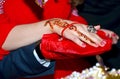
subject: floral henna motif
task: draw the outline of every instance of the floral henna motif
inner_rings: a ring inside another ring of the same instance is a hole
[[[91,39],[79,31],[78,31],[76,26],[73,25],[78,23],[75,23],[77,22],[69,24],[61,19],[50,19],[52,20],[48,20],[45,24],[45,27],[48,23],[52,30],[53,29],[55,28],[52,26],[56,25],[63,28],[62,33],[61,31],[61,36],[63,36],[64,31],[68,28],[71,30],[76,31],[80,37],[83,37],[83,39],[88,41],[89,42],[94,43]]]

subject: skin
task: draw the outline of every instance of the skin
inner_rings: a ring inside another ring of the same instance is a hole
[[[118,44],[117,43],[119,39],[119,36],[117,34],[110,30],[104,29],[99,28],[102,26],[98,25],[94,27],[97,29],[95,30],[103,30],[101,31],[105,32],[106,36],[112,39],[112,43],[114,44]]]

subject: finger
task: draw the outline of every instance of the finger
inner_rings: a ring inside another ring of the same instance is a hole
[[[88,29],[83,26],[85,28],[79,28],[78,26],[78,31],[82,33],[85,38],[86,39],[81,38],[81,36],[79,36],[82,41],[84,41],[89,44],[95,47],[98,47],[98,45],[102,47],[107,43],[100,37],[95,33],[88,32],[87,30]]]
[[[102,27],[99,25],[97,25],[93,27],[97,30],[98,30]]]
[[[110,38],[116,38],[118,41],[119,37],[116,33],[115,33],[112,31],[104,29],[100,29],[107,34],[105,35],[108,36]]]
[[[107,36],[110,38],[114,37],[115,35],[115,33],[111,31],[105,29],[101,29],[106,35]]]
[[[105,40],[100,37],[96,34],[95,33],[91,33],[91,37],[90,35],[92,41],[96,43],[97,44],[102,47],[105,46],[106,42]],[[88,37],[89,37],[89,36],[88,35]]]
[[[112,40],[112,44],[117,44],[118,40],[114,38]]]
[[[117,44],[118,42],[119,36],[118,35],[114,33],[113,35],[112,33],[112,38],[113,44]]]
[[[112,37],[115,37],[118,41],[119,37],[115,32],[114,34],[113,32]]]
[[[68,39],[72,41],[78,45],[84,48],[85,46],[86,48],[86,44],[79,39],[75,34],[71,33],[71,34],[64,35],[66,34],[63,35]]]
[[[104,29],[100,29],[106,33],[106,37],[107,36],[112,39],[112,44],[117,44],[119,37],[117,34],[111,31]]]
[[[91,41],[91,39],[86,38],[83,36],[79,36],[80,40],[81,40],[90,45],[94,47],[98,47],[98,46],[95,42]]]
[[[90,40],[92,39],[87,38],[85,34],[82,34],[80,31],[79,33],[76,31],[72,31],[75,36],[76,36],[82,41],[92,46],[97,47],[99,46],[92,41]]]
[[[87,33],[84,34],[93,41],[93,42],[102,47],[105,46],[106,42],[105,40],[104,40],[99,36],[95,33],[87,32],[89,31],[87,30],[89,29],[85,28],[87,31],[86,30]],[[100,29],[100,25],[94,26],[95,28],[95,29],[99,30]]]

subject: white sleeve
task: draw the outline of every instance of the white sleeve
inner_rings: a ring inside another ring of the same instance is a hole
[[[34,49],[33,53],[37,61],[45,67],[48,67],[50,64],[50,60],[46,59],[40,59],[40,58],[37,53],[35,49]]]

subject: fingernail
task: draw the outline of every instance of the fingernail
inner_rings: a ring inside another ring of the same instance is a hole
[[[58,39],[58,41],[62,41],[64,39],[62,37]]]
[[[108,38],[108,34],[106,33],[105,34]]]
[[[102,47],[105,46],[106,42],[105,40],[104,40],[100,43]]]
[[[112,36],[116,36],[115,32],[113,35],[112,33]]]
[[[81,46],[83,47],[86,47],[86,44],[84,43],[83,42]]]

